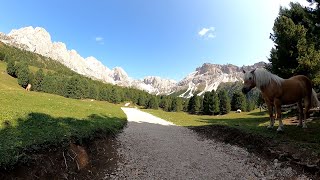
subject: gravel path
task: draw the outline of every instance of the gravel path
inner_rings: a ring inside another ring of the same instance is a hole
[[[278,162],[270,162],[259,158],[253,154],[248,152],[244,149],[239,147],[210,140],[202,139],[195,133],[187,128],[176,126],[171,123],[134,108],[122,108],[128,118],[128,125],[117,139],[120,145],[118,152],[123,160],[119,163],[118,171],[111,175],[107,175],[105,179],[307,179],[306,175],[299,175],[290,167],[285,166]]]

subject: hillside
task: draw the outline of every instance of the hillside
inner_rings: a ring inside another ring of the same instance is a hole
[[[99,133],[107,134],[119,131],[126,124],[126,115],[120,110],[120,105],[116,105],[105,102],[98,101],[69,99],[61,96],[44,93],[34,92],[25,90],[18,85],[17,80],[6,73],[6,63],[0,61],[0,123],[0,165],[2,168],[11,166],[23,159],[27,159],[26,152],[36,151],[52,145],[67,146],[68,141],[75,142],[80,142],[84,139],[93,137]]]

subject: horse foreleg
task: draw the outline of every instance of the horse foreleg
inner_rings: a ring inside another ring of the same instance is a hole
[[[302,102],[301,101],[297,103],[299,112],[298,119],[299,117],[299,124],[296,126],[302,127],[303,125],[302,121],[303,117],[303,109]]]
[[[271,104],[267,104],[269,113],[270,121],[270,125],[266,128],[271,129],[272,129],[274,125],[274,121],[273,110],[274,109],[272,105]]]
[[[309,98],[305,98],[304,101],[305,108],[303,112],[304,112],[304,117],[303,124],[302,128],[307,128],[306,121],[308,113],[311,107],[311,98],[307,99]]]
[[[283,130],[282,116],[281,111],[281,104],[280,100],[276,99],[274,103],[275,105],[277,116],[278,121],[279,119],[279,125],[277,130],[278,132],[282,132]]]

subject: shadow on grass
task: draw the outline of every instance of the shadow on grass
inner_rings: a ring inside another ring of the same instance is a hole
[[[299,165],[298,170],[304,172],[306,171],[314,175],[316,174],[320,175],[320,166],[319,162],[320,154],[320,120],[315,120],[307,123],[308,128],[304,129],[295,125],[285,125],[283,134],[276,131],[277,126],[270,130],[265,127],[269,124],[267,117],[262,117],[260,118],[256,117],[254,118],[220,119],[214,119],[204,118],[197,121],[206,122],[209,125],[194,127],[188,127],[196,132],[201,136],[240,146],[265,157],[272,160],[275,158],[292,163],[294,166]]]
[[[320,120],[311,121],[307,123],[308,127],[309,128],[305,129],[298,127],[294,124],[284,126],[284,133],[277,133],[276,128],[277,130],[277,122],[273,129],[267,129],[267,125],[269,125],[269,117],[256,117],[254,118],[248,118],[226,119],[212,119],[204,118],[198,121],[207,123],[209,125],[222,125],[235,128],[242,130],[246,132],[258,134],[266,137],[271,138],[282,141],[292,141],[304,143],[316,143],[320,144]]]
[[[114,117],[110,117],[103,115],[93,114],[83,119],[79,119],[67,117],[53,117],[47,114],[41,113],[30,113],[25,118],[20,118],[15,122],[13,124],[6,122],[3,129],[0,130],[0,167],[12,166],[25,158],[26,153],[39,150],[51,146],[64,146],[68,145],[70,141],[81,144],[83,140],[89,140],[100,135],[113,134],[121,130],[127,121],[124,119]]]

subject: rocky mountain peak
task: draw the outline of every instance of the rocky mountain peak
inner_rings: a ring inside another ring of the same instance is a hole
[[[127,81],[129,77],[125,71],[120,67],[114,67],[116,68],[112,69],[113,79],[116,81]]]
[[[51,41],[51,37],[49,33],[43,28],[39,27],[34,28],[31,26],[23,28],[12,30],[8,35],[9,37],[13,39],[15,43],[19,44],[23,44],[27,47],[29,51],[35,52],[44,55],[48,55],[51,49],[52,44]]]
[[[111,70],[100,62],[101,61],[92,56],[84,58],[75,50],[69,50],[64,42],[52,42],[50,34],[43,28],[30,26],[24,28],[12,30],[10,33],[6,34],[0,32],[0,40],[6,44],[43,55],[51,58],[60,62],[74,71],[80,74],[109,83],[125,86],[134,87],[155,94],[169,94],[175,92],[180,92],[185,91],[179,96],[186,97],[190,97],[196,92],[200,95],[207,91],[216,90],[221,82],[233,82],[242,80],[242,75],[241,68],[231,64],[221,65],[208,63],[204,63],[201,67],[196,68],[196,71],[191,73],[179,82],[154,76],[148,76],[141,80],[135,80],[129,77],[127,73],[120,67],[116,67]],[[243,66],[244,69],[251,69],[264,66],[266,63],[261,62],[255,64],[252,66]]]
[[[179,96],[184,97],[190,97],[196,93],[200,95],[207,91],[217,90],[219,85],[224,82],[231,82],[242,81],[243,75],[241,68],[237,66],[230,64],[223,65],[207,63],[205,63],[200,67],[196,68],[196,71],[190,74],[177,84],[177,91],[186,90]],[[265,63],[259,62],[254,65],[254,67],[248,66],[245,68],[251,68],[264,67]]]

